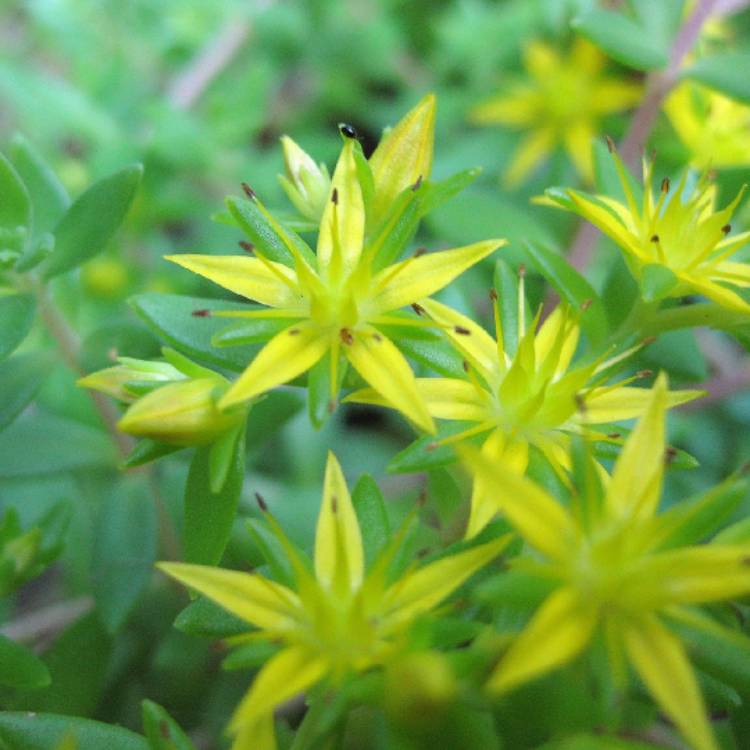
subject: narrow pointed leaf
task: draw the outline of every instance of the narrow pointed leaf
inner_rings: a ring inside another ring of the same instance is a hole
[[[0,194],[3,198],[0,204],[0,228],[14,230],[20,227],[30,227],[31,221],[31,202],[27,188],[14,166],[0,153]]]
[[[142,713],[143,727],[151,750],[195,750],[195,747],[177,723],[167,712],[164,708],[149,700],[143,700],[142,705]]]
[[[43,661],[27,648],[0,634],[0,685],[7,687],[24,690],[44,687],[50,684],[51,678],[48,670]]]
[[[352,492],[352,500],[361,532],[365,558],[368,566],[373,563],[380,551],[384,548],[391,536],[391,529],[387,511],[383,497],[375,480],[368,474],[364,474],[359,479]]]
[[[29,332],[34,320],[35,310],[35,301],[31,294],[9,294],[0,296],[0,360],[12,353],[23,341]]]
[[[0,430],[5,429],[32,400],[50,371],[51,357],[44,353],[32,353],[34,354],[19,355],[0,362],[0,394],[4,394],[0,400]]]

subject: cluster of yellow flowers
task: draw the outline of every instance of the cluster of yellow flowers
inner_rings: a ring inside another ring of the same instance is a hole
[[[694,672],[672,624],[701,618],[690,606],[750,594],[750,547],[744,543],[687,533],[690,515],[680,506],[658,513],[666,456],[664,411],[701,395],[694,391],[670,391],[662,374],[650,390],[630,385],[634,378],[611,382],[612,369],[641,346],[593,355],[581,354],[581,310],[561,302],[542,322],[540,311],[528,317],[523,273],[516,283],[515,325],[504,324],[497,293],[493,291],[494,337],[470,318],[429,297],[506,244],[501,238],[399,259],[421,217],[451,188],[430,181],[436,101],[428,95],[388,133],[368,160],[350,126],[340,126],[344,145],[332,176],[289,138],[282,139],[287,171],[282,185],[301,215],[319,225],[316,251],[271,215],[248,186],[245,197],[228,201],[232,217],[249,234],[241,255],[177,255],[170,260],[263,307],[210,314],[252,326],[272,320],[276,325],[264,346],[233,383],[167,349],[161,364],[128,359],[81,382],[132,403],[121,422],[122,430],[176,445],[207,444],[239,429],[256,398],[307,373],[324,383],[333,411],[349,364],[366,384],[343,400],[394,408],[437,445],[453,445],[475,481],[464,549],[409,569],[394,582],[387,572],[402,539],[397,533],[366,570],[360,526],[340,466],[329,453],[311,567],[269,513],[264,514],[294,573],[289,585],[262,575],[173,562],[160,564],[162,570],[254,627],[240,642],[261,639],[281,646],[265,664],[232,719],[236,750],[275,748],[273,712],[281,703],[316,684],[386,664],[404,647],[407,628],[503,553],[512,535],[476,538],[499,512],[525,546],[509,564],[546,580],[553,591],[493,668],[486,687],[495,696],[574,659],[595,637],[605,640],[614,681],[625,685],[629,661],[658,705],[697,750],[716,749]],[[748,266],[728,259],[750,235],[727,236],[729,219],[740,198],[714,212],[714,188],[702,181],[689,196],[684,178],[674,190],[665,182],[654,198],[650,163],[645,163],[642,195],[614,153],[626,201],[569,190],[550,193],[543,201],[581,214],[618,243],[635,278],[658,300],[697,292],[734,311],[749,312],[748,304],[727,286],[750,286]],[[531,45],[526,65],[544,90],[526,85],[475,109],[475,121],[523,124],[544,119],[545,127],[531,136],[508,170],[508,180],[517,181],[560,139],[583,174],[590,174],[591,123],[578,119],[583,94],[605,115],[637,101],[641,90],[634,84],[599,78],[601,55],[581,41],[567,67],[544,46]],[[464,377],[417,377],[397,343],[415,329],[443,335],[464,361]],[[568,507],[525,476],[531,446],[543,455],[572,493]],[[623,446],[610,474],[585,452],[576,459],[575,445],[598,442]],[[635,417],[640,421],[627,440],[601,426]],[[436,419],[469,423],[446,436],[437,433]],[[708,507],[714,494],[698,501]]]

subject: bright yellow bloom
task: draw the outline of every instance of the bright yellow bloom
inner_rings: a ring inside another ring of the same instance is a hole
[[[564,507],[540,487],[504,465],[475,452],[465,452],[466,462],[479,479],[492,488],[495,505],[540,558],[533,562],[533,570],[558,584],[499,663],[488,684],[488,690],[499,694],[571,661],[591,642],[597,630],[604,635],[614,676],[622,675],[623,660],[628,659],[653,697],[695,750],[716,750],[697,681],[680,640],[668,628],[670,619],[693,616],[688,607],[735,598],[750,593],[749,546],[714,543],[692,546],[678,546],[686,516],[679,505],[657,515],[665,464],[664,414],[668,403],[666,377],[658,377],[643,416],[628,439],[608,481],[602,484],[591,464],[588,469],[590,483],[573,494],[571,509]]]
[[[417,617],[435,608],[476,571],[496,557],[510,540],[507,536],[437,560],[418,570],[410,569],[398,581],[387,583],[387,570],[398,547],[394,543],[385,547],[369,572],[365,571],[363,546],[359,525],[341,469],[334,455],[329,453],[314,550],[314,573],[309,571],[277,526],[276,531],[295,571],[296,590],[259,575],[179,563],[161,563],[162,570],[257,628],[249,637],[266,639],[283,644],[283,649],[264,665],[234,715],[229,729],[238,736],[232,750],[267,750],[274,747],[273,709],[323,679],[336,681],[351,672],[359,672],[384,663],[397,651],[406,631]]]
[[[652,192],[653,164],[645,159],[643,165],[643,196],[641,201],[636,200],[631,180],[617,153],[612,152],[619,175],[626,202],[603,195],[592,196],[573,189],[547,191],[537,202],[573,211],[592,223],[617,244],[633,276],[639,281],[644,297],[649,301],[692,294],[700,294],[731,310],[750,314],[750,305],[739,295],[726,286],[750,287],[750,265],[726,260],[750,240],[750,231],[727,237],[731,229],[730,220],[744,193],[744,187],[726,207],[715,212],[716,189],[704,175],[691,191],[686,190],[689,173],[684,173],[676,189],[670,192],[670,180],[662,180],[657,200]]]
[[[493,97],[475,107],[469,114],[471,122],[482,125],[500,124],[529,131],[505,172],[504,179],[509,186],[520,184],[535,167],[559,145],[563,146],[580,174],[590,181],[593,175],[592,142],[599,131],[600,120],[604,116],[628,109],[640,100],[642,87],[634,82],[605,75],[604,70],[606,59],[595,46],[579,38],[574,43],[568,56],[564,57],[547,44],[534,40],[524,50],[524,63],[529,79],[515,83],[508,92]]]
[[[319,231],[316,254],[277,223],[273,225],[293,260],[293,266],[269,260],[256,246],[256,257],[193,255],[169,256],[170,260],[238,294],[273,308],[267,310],[217,314],[241,318],[266,318],[288,320],[289,325],[269,341],[220,401],[222,408],[251,399],[308,371],[326,355],[330,364],[330,398],[333,407],[339,390],[340,357],[349,362],[365,381],[423,430],[433,433],[434,424],[418,392],[413,374],[405,357],[380,328],[391,324],[421,326],[425,321],[413,321],[388,314],[438,291],[467,269],[505,244],[505,240],[490,240],[455,249],[423,254],[382,267],[380,252],[390,240],[401,215],[389,213],[383,221],[373,223],[371,214],[379,215],[395,196],[418,194],[423,183],[419,176],[429,173],[433,138],[434,100],[429,96],[387,135],[370,160],[373,194],[368,201],[358,172],[368,165],[361,156],[360,146],[345,126],[341,130],[346,140],[337,165]],[[249,196],[259,210],[266,212],[253,193]],[[374,229],[366,235],[366,224]]]
[[[436,301],[423,301],[419,303],[434,320],[444,325],[451,341],[464,358],[467,378],[417,378],[417,388],[434,418],[472,422],[473,426],[440,442],[455,442],[477,434],[487,435],[481,451],[490,460],[502,460],[505,465],[522,474],[527,468],[530,445],[536,446],[563,478],[570,467],[569,450],[571,434],[582,434],[592,440],[611,440],[616,438],[594,430],[591,426],[634,418],[642,414],[649,395],[649,390],[627,386],[633,379],[607,385],[597,376],[626,355],[609,360],[602,357],[571,366],[580,338],[579,314],[560,305],[536,330],[538,318],[526,331],[524,323],[524,285],[521,278],[518,332],[503,332],[496,295],[492,294],[497,334],[495,340],[478,324]],[[492,490],[479,479],[474,483],[467,533],[470,537],[480,532],[498,511]],[[387,402],[371,389],[364,389],[351,394],[346,400],[388,406]],[[700,396],[698,391],[675,391],[668,395],[669,406],[674,406]],[[504,338],[513,334],[519,343],[516,351],[506,351]]]
[[[680,139],[691,153],[691,164],[700,168],[742,167],[750,164],[750,107],[703,86],[690,82],[684,82],[673,90],[665,101],[664,110]]]

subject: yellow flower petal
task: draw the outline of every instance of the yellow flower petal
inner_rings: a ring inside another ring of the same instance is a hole
[[[674,636],[653,616],[645,616],[630,625],[622,628],[622,634],[627,654],[649,691],[663,710],[672,720],[695,750],[718,750],[707,719],[704,705],[695,676],[684,650],[678,639]]]
[[[578,172],[588,180],[593,179],[593,158],[592,151],[595,132],[590,122],[577,122],[572,124],[564,131],[563,138],[565,148],[572,160]]]
[[[416,302],[430,296],[446,286],[465,271],[501,247],[507,244],[507,240],[487,240],[459,248],[426,254],[419,257],[413,257],[390,266],[377,274],[373,280],[374,298],[372,303],[377,312],[384,313]]]
[[[664,415],[667,399],[667,384],[665,374],[660,374],[655,383],[646,410],[628,439],[615,465],[607,492],[606,505],[612,515],[624,517],[647,518],[652,516],[656,511],[659,500],[664,469],[665,436],[664,431]]]
[[[537,40],[533,40],[525,45],[523,51],[523,58],[524,66],[533,77],[542,80],[556,73],[562,63],[560,56],[554,48],[549,45]]]
[[[637,241],[618,220],[615,216],[606,209],[598,205],[584,195],[570,189],[567,194],[575,205],[579,214],[588,221],[598,228],[624,249],[642,258],[646,262],[652,260],[644,256]]]
[[[494,97],[473,107],[469,114],[469,121],[474,124],[481,125],[499,124],[515,126],[526,126],[535,122],[538,117],[540,109],[539,94],[524,86],[519,86],[502,96]]]
[[[421,429],[429,433],[435,433],[435,425],[418,390],[412,370],[401,352],[386,337],[371,326],[360,326],[354,333],[352,343],[342,347],[344,353],[359,374],[395,408],[399,410]]]
[[[373,208],[376,221],[385,214],[396,197],[409,186],[415,184],[420,177],[425,180],[429,178],[432,165],[436,102],[434,94],[428,94],[389,131],[384,136],[369,159],[369,163],[372,170],[375,188],[375,196]]]
[[[529,446],[527,441],[520,439],[509,439],[501,429],[495,429],[489,436],[482,446],[481,452],[491,463],[502,461],[504,466],[520,475],[525,473],[528,463]],[[483,476],[476,474],[474,480],[472,489],[470,513],[465,536],[471,538],[478,534],[492,519],[498,512],[497,491],[493,483],[488,483]]]
[[[472,575],[501,553],[511,539],[511,535],[507,534],[491,542],[437,560],[414,572],[405,575],[385,592],[383,606],[385,613],[382,625],[386,631],[397,627],[432,609],[447,597]]]
[[[234,256],[186,255],[165,256],[165,258],[235,293],[257,302],[274,307],[301,307],[302,299],[299,293],[295,291],[297,280],[293,271],[285,265],[271,261],[266,264],[256,258]]]
[[[341,272],[341,268],[350,269],[356,265],[363,249],[365,213],[362,193],[358,178],[354,154],[355,142],[350,140],[345,143],[339,158],[332,180],[331,192],[321,221],[317,249],[317,256],[322,270],[327,267],[330,274],[336,275]],[[337,262],[342,266],[337,268]]]
[[[357,589],[362,582],[364,570],[364,561],[361,535],[357,519],[340,465],[333,453],[329,451],[325,475],[322,504],[317,524],[314,555],[316,576],[321,585],[342,593],[348,593]]]
[[[511,162],[506,169],[503,176],[504,182],[508,187],[514,187],[521,183],[534,169],[542,161],[550,154],[555,144],[556,137],[553,129],[549,127],[543,127],[534,131],[525,138],[517,149]]]
[[[499,461],[492,461],[477,451],[466,448],[459,448],[462,458],[475,476],[492,488],[490,496],[496,504],[497,510],[503,513],[520,534],[535,548],[550,558],[557,560],[565,560],[569,557],[570,545],[576,536],[575,527],[570,517],[560,504],[533,482],[519,475]]]
[[[433,320],[448,327],[446,334],[454,346],[491,386],[495,387],[499,382],[501,371],[497,342],[479,325],[468,317],[437,301],[428,299],[419,302],[422,307]],[[470,331],[468,335],[460,334],[456,332],[456,328]]]
[[[732,291],[710,279],[703,277],[699,278],[696,273],[688,275],[677,273],[678,277],[690,286],[696,292],[704,296],[722,306],[734,311],[750,314],[750,304],[741,297],[736,292]]]
[[[607,115],[615,112],[619,112],[632,107],[640,102],[643,94],[643,88],[640,84],[628,81],[610,78],[602,80],[595,88],[590,101],[594,111],[601,115]]]
[[[586,394],[584,420],[593,424],[620,421],[639,417],[647,408],[652,398],[652,390],[641,388],[624,386],[617,388],[606,386],[601,388],[594,388]],[[666,393],[665,407],[669,408],[692,401],[706,394],[701,391],[682,390],[684,391],[670,391]]]
[[[299,611],[300,603],[296,593],[282,585],[253,574],[198,565],[177,563],[159,563],[157,567],[171,577],[210,598],[229,612],[257,627],[273,631],[284,631],[292,624]]]
[[[237,733],[231,746],[231,750],[277,750],[273,714],[269,713],[262,717],[252,724],[244,726]]]
[[[238,731],[258,723],[273,713],[274,708],[289,699],[300,693],[318,681],[327,672],[327,663],[321,658],[304,647],[289,647],[280,652],[267,661],[255,679],[251,688],[243,699],[233,715],[230,725],[230,731]]]
[[[308,322],[303,322],[291,326],[278,334],[267,343],[248,367],[222,398],[219,403],[220,408],[226,408],[234,404],[246,401],[278,385],[289,381],[306,371],[319,361],[329,348],[331,334]]]
[[[561,588],[549,596],[503,658],[487,684],[487,690],[497,693],[503,692],[565,664],[574,658],[589,642],[598,619],[596,609],[571,588]]]
[[[713,275],[715,279],[725,281],[737,286],[744,287],[750,286],[750,264],[729,261],[725,261],[718,264],[713,270]],[[748,237],[750,241],[750,233],[746,233]]]
[[[580,325],[571,322],[570,315],[563,306],[558,305],[539,328],[534,339],[535,355],[536,362],[543,363],[548,356],[553,355],[555,362],[551,374],[555,379],[567,371],[578,344],[580,336]]]
[[[671,550],[660,553],[651,558],[644,570],[644,576],[649,581],[645,589],[652,589],[659,606],[667,606],[671,604],[695,604],[726,600],[743,596],[750,592],[750,546],[710,545],[693,547]]]

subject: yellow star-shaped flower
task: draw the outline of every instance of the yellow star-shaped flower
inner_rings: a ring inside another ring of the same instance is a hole
[[[325,210],[321,219],[316,254],[298,237],[273,220],[250,190],[248,198],[263,213],[291,260],[289,264],[270,260],[257,245],[254,257],[195,255],[169,256],[170,260],[238,294],[272,308],[220,315],[243,318],[264,318],[288,321],[288,326],[271,339],[218,403],[222,409],[255,397],[310,370],[320,360],[328,356],[331,406],[338,395],[341,357],[353,366],[365,381],[423,430],[433,433],[435,425],[417,389],[413,373],[405,357],[382,330],[383,325],[424,326],[426,322],[388,314],[438,291],[463,272],[505,244],[505,240],[488,240],[463,247],[431,253],[420,253],[400,262],[390,263],[388,246],[398,241],[418,213],[415,202],[425,185],[420,176],[429,174],[432,155],[434,100],[429,96],[387,134],[368,162],[361,156],[361,148],[350,128],[342,127],[345,142],[333,176]]]
[[[284,547],[295,572],[295,590],[260,575],[187,564],[163,563],[158,566],[167,574],[218,603],[222,607],[258,629],[249,636],[283,644],[282,650],[264,665],[234,715],[229,729],[237,735],[233,750],[270,750],[275,747],[272,710],[283,702],[323,680],[337,680],[352,672],[360,672],[384,663],[396,653],[404,633],[417,617],[435,608],[473,574],[499,554],[508,542],[510,535],[436,560],[419,569],[411,568],[393,583],[387,581],[387,572],[399,543],[387,545],[366,573],[360,528],[341,469],[334,455],[329,453],[314,549],[314,571],[310,571],[276,525],[276,533]]]
[[[603,195],[591,195],[573,189],[549,190],[537,202],[575,212],[593,224],[617,244],[634,278],[639,281],[645,300],[650,301],[693,294],[701,294],[723,307],[742,313],[750,313],[750,304],[729,287],[750,287],[750,265],[728,259],[750,240],[750,231],[729,236],[731,229],[730,220],[744,193],[744,186],[728,206],[715,211],[716,188],[704,174],[693,189],[688,189],[688,172],[684,172],[675,190],[671,190],[669,179],[663,178],[657,198],[653,192],[653,163],[644,158],[642,198],[636,198],[636,187],[619,156],[610,144],[625,200]]]
[[[474,435],[486,435],[481,451],[489,460],[499,460],[523,475],[527,467],[530,446],[536,446],[564,479],[570,467],[569,450],[571,434],[582,434],[592,440],[611,440],[616,438],[596,430],[593,426],[634,418],[642,414],[649,395],[649,390],[627,386],[634,378],[605,386],[600,375],[632,351],[608,360],[605,356],[570,366],[580,339],[579,313],[559,306],[537,329],[538,317],[527,331],[524,322],[524,285],[522,276],[520,285],[518,331],[503,331],[496,294],[492,294],[497,338],[492,338],[480,325],[439,302],[426,300],[419,303],[427,314],[445,327],[447,335],[464,358],[467,378],[417,378],[417,388],[433,418],[473,422],[471,427],[439,442],[444,444],[461,441]],[[472,536],[480,532],[498,511],[490,489],[479,478],[474,484],[467,535]],[[346,400],[388,406],[388,402],[370,388],[352,393]],[[673,391],[667,396],[670,407],[701,396],[698,391]],[[506,347],[505,336],[511,336],[519,343],[515,350]]]
[[[566,663],[583,651],[598,631],[604,636],[615,678],[624,679],[623,662],[629,661],[659,706],[676,725],[694,750],[717,750],[696,678],[683,645],[668,625],[683,617],[695,622],[692,606],[736,598],[750,592],[749,546],[714,543],[684,546],[685,530],[692,515],[679,504],[663,514],[657,513],[665,465],[664,413],[667,406],[667,378],[660,376],[651,392],[645,412],[617,460],[611,478],[604,482],[591,462],[586,473],[590,481],[572,494],[571,508],[565,508],[547,492],[510,468],[477,452],[464,452],[466,462],[477,478],[491,488],[495,505],[540,558],[525,558],[535,572],[556,586],[500,661],[486,686],[492,693],[500,694]],[[698,513],[717,498],[716,491],[708,492],[691,510]]]
[[[606,59],[598,49],[584,39],[577,39],[566,58],[549,45],[539,41],[530,42],[524,50],[524,65],[529,78],[511,85],[508,92],[495,96],[471,109],[469,120],[480,125],[500,124],[529,131],[503,175],[506,183],[511,187],[522,182],[537,165],[559,145],[563,146],[581,175],[589,181],[593,176],[592,142],[598,131],[601,117],[628,109],[639,101],[643,88],[634,82],[606,75],[604,71]]]

